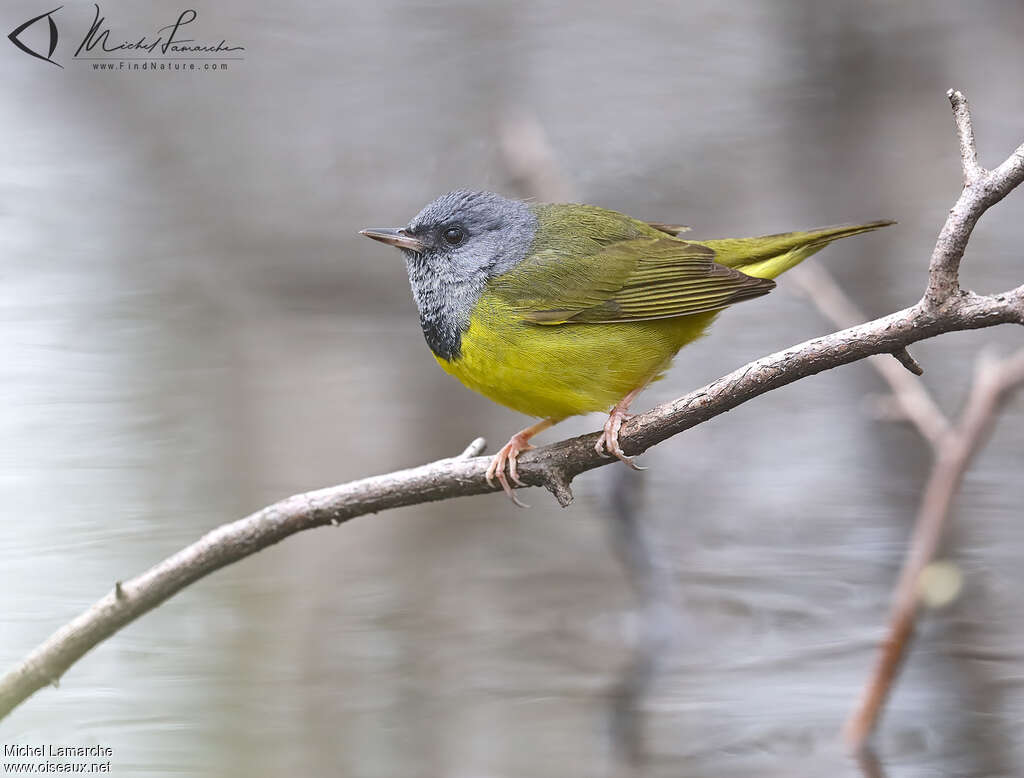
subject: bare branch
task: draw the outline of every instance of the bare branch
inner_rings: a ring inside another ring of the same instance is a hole
[[[999,406],[1024,378],[1024,351],[996,366],[990,358],[980,360],[969,402],[955,429],[923,385],[889,361],[875,356],[869,360],[889,385],[901,412],[930,443],[935,458],[895,594],[888,630],[877,663],[859,703],[843,730],[848,745],[862,752],[877,722],[908,648],[917,615],[921,574],[935,555],[964,474],[998,414]],[[979,167],[968,101],[959,91],[947,93],[952,105],[959,139],[964,189],[936,244],[924,304],[945,304],[961,295],[956,277],[969,234],[981,213],[1024,179],[1019,158],[1024,145],[993,173]],[[841,327],[864,317],[825,269],[814,263],[794,269],[792,276],[824,315]],[[893,355],[912,372],[920,375],[921,368],[905,349]]]
[[[886,356],[872,356],[867,360],[887,383],[902,414],[932,445],[936,445],[948,433],[950,426],[949,421],[922,383]],[[837,326],[846,327],[865,320],[865,316],[849,298],[826,269],[816,262],[809,262],[794,268],[789,274],[792,279],[824,316]],[[904,351],[912,361],[909,352]]]
[[[934,557],[963,477],[999,412],[999,406],[1024,380],[1024,355],[1023,351],[999,364],[984,355],[979,361],[971,396],[956,430],[921,383],[882,357],[872,357],[868,360],[888,383],[903,414],[930,443],[935,459],[896,590],[888,629],[878,660],[856,709],[844,727],[844,737],[852,748],[862,751],[876,726],[910,644],[918,609],[920,576]],[[794,268],[793,275],[797,283],[826,317],[840,326],[864,318],[826,269],[816,263]]]
[[[49,638],[0,680],[0,718],[42,686],[55,682],[74,662],[105,638],[203,576],[265,548],[297,532],[396,507],[494,491],[485,481],[486,458],[451,459],[290,497],[241,520],[220,527],[138,577],[122,583],[119,596],[113,591]],[[958,290],[955,276],[972,227],[982,213],[1024,179],[1024,151],[1018,150],[1017,155],[984,177],[984,185],[965,190],[943,228],[932,257],[928,292],[919,303],[902,311],[794,346],[757,360],[697,390],[624,423],[620,438],[626,454],[637,455],[654,445],[760,395],[802,378],[877,354],[891,354],[915,342],[948,332],[1024,322],[1024,286],[991,297]],[[522,457],[518,472],[527,485],[546,486],[562,501],[570,500],[569,483],[579,473],[614,462],[595,453],[596,432],[534,450]]]
[[[968,187],[986,173],[978,164],[977,152],[969,106],[967,99],[961,92],[950,89],[946,94],[952,105],[959,143],[964,186]]]
[[[960,421],[936,448],[936,459],[925,488],[907,555],[896,590],[887,635],[870,681],[857,708],[845,726],[844,737],[854,749],[862,749],[875,726],[912,636],[920,595],[919,587],[922,573],[936,553],[956,495],[971,461],[990,433],[1001,407],[1017,389],[1024,385],[1024,348],[1006,360],[998,361],[985,354],[978,360],[974,384]]]
[[[481,455],[486,450],[486,440],[482,437],[478,437],[471,441],[462,453],[456,458],[463,459],[467,459]]]
[[[932,307],[940,307],[954,301],[960,292],[958,277],[959,265],[976,222],[985,211],[1004,197],[1024,180],[1024,144],[1018,147],[1012,155],[994,171],[988,171],[978,165],[971,116],[966,98],[958,91],[950,90],[947,94],[953,109],[960,145],[961,160],[964,176],[964,188],[939,235],[931,258],[928,285],[923,302]]]

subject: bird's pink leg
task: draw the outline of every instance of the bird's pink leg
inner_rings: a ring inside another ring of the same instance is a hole
[[[526,486],[518,477],[517,461],[520,453],[535,448],[528,443],[532,437],[556,424],[560,419],[548,418],[528,427],[512,436],[508,442],[494,455],[486,472],[486,481],[493,486],[493,478],[497,478],[507,496],[517,505],[521,507],[527,507],[517,499],[505,475],[505,469],[507,464],[509,477],[519,486]]]
[[[595,445],[595,450],[602,455],[613,455],[634,469],[639,470],[646,469],[635,464],[633,458],[626,456],[620,446],[618,440],[619,431],[624,420],[631,418],[627,412],[631,403],[635,398],[645,387],[641,386],[629,393],[613,407],[606,422],[602,433]]]

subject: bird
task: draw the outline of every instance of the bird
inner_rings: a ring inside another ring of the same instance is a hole
[[[517,432],[492,458],[485,476],[492,488],[496,478],[507,495],[520,506],[509,480],[522,487],[517,460],[534,436],[568,417],[599,411],[608,415],[595,449],[640,470],[619,444],[619,431],[637,394],[666,371],[679,349],[701,337],[718,314],[728,306],[765,295],[776,286],[773,279],[834,241],[895,223],[889,220],[735,239],[693,240],[682,237],[689,227],[639,220],[615,211],[587,204],[526,202],[490,192],[461,189],[444,194],[429,203],[403,228],[364,228],[359,234],[401,249],[425,341],[441,367],[470,388],[500,404],[541,420]]]

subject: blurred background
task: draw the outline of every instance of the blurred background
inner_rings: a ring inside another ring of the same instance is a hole
[[[399,253],[357,236],[360,227],[403,224],[434,196],[460,186],[527,195],[502,156],[501,133],[525,118],[543,127],[562,174],[582,200],[651,220],[692,224],[695,238],[746,235],[889,217],[900,225],[830,247],[819,259],[872,317],[917,300],[934,238],[961,185],[957,148],[945,89],[956,86],[972,99],[982,164],[997,164],[1024,138],[1024,5],[1000,2],[583,3],[253,3],[199,0],[195,34],[247,47],[225,73],[98,72],[72,59],[75,29],[88,29],[93,6],[69,3],[58,14],[61,70],[2,44],[0,206],[0,661],[5,669],[120,580],[135,575],[217,526],[291,493],[454,455],[478,434],[497,447],[526,420],[464,389],[438,369],[423,341]],[[640,475],[616,465],[580,477],[568,511],[534,489],[523,512],[497,494],[393,511],[295,537],[200,582],[107,641],[0,724],[0,742],[110,745],[114,775],[556,776],[621,774],[608,719],[637,641],[636,595],[609,541],[612,485],[642,493],[636,511],[671,594],[662,622],[673,636],[638,707],[646,776],[862,775],[837,738],[871,668],[931,455],[917,432],[870,413],[884,384],[861,362],[777,390],[655,448]],[[1024,609],[1022,601],[1024,402],[1010,405],[962,488],[943,553],[964,572],[964,591],[952,606],[926,614],[876,741],[887,776],[1014,776],[1024,771]],[[637,404],[642,409],[682,394],[752,359],[833,329],[784,279],[773,296],[731,310]],[[966,253],[964,285],[988,293],[1021,284],[1022,192],[984,216]],[[1020,346],[1021,332],[1006,327],[933,339],[914,349],[940,405],[955,414],[968,391],[977,352]],[[113,33],[156,33],[180,8],[124,2],[102,6]],[[5,32],[46,9],[32,0],[13,0],[1,12]],[[600,417],[569,420],[542,441],[599,429]]]

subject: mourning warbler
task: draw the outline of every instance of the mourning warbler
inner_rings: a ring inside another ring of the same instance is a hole
[[[517,458],[533,436],[568,416],[597,411],[610,413],[595,448],[633,465],[619,445],[618,434],[631,402],[647,384],[661,376],[680,348],[701,336],[723,307],[766,294],[775,286],[773,279],[833,241],[888,225],[890,220],[749,238],[695,241],[678,237],[686,228],[643,222],[620,213],[589,205],[528,203],[485,192],[459,190],[444,195],[427,205],[405,228],[365,229],[360,234],[402,249],[425,340],[442,368],[469,387],[497,402],[542,420],[520,431],[495,455],[486,474],[489,482],[496,477],[507,494],[515,500],[507,477],[519,485]]]

